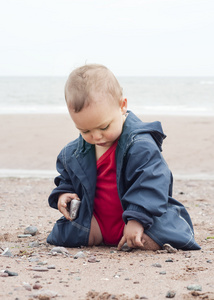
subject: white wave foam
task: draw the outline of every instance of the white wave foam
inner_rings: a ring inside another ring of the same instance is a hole
[[[129,104],[128,108],[137,114],[141,114],[154,115],[154,114],[161,115],[186,115],[201,116],[199,115],[206,116],[214,116],[214,108],[198,107],[176,106],[168,106],[164,105],[156,106],[151,106],[135,105]],[[13,114],[68,114],[67,106],[46,106],[40,105],[42,106],[0,106],[0,115]]]

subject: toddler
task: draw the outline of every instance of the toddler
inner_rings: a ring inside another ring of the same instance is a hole
[[[47,239],[47,243],[67,247],[90,246],[103,244],[110,245],[117,245],[119,250],[126,244],[131,248],[139,248],[145,250],[157,250],[162,248],[166,242],[173,247],[186,250],[200,249],[194,238],[193,226],[189,215],[184,206],[172,197],[172,175],[161,153],[162,142],[165,137],[160,122],[144,123],[133,113],[127,110],[127,99],[123,97],[122,89],[112,72],[102,65],[90,64],[76,69],[70,74],[65,87],[65,97],[69,113],[76,127],[80,133],[79,137],[64,147],[57,158],[57,169],[60,175],[55,178],[56,187],[48,198],[50,206],[59,210],[63,215],[56,223]],[[81,203],[76,220],[71,220],[69,213],[69,207],[72,199],[80,199]]]

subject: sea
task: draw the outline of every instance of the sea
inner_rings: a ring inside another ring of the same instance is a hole
[[[128,109],[138,114],[177,115],[193,115],[214,116],[214,77],[118,77],[118,81],[123,89],[123,94],[128,100]],[[66,81],[66,77],[0,77],[0,114],[67,114],[67,110],[64,97],[64,86]]]

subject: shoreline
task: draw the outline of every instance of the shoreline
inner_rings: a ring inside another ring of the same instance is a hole
[[[38,170],[34,169],[30,170],[24,169],[0,169],[0,178],[6,178],[10,179],[13,178],[28,179],[26,178],[33,179],[49,179],[54,178],[60,174],[55,170]],[[178,174],[174,173],[173,175],[173,179],[183,181],[187,180],[190,181],[214,181],[214,172],[210,174],[201,173],[187,174]]]
[[[25,173],[32,173],[33,177],[39,171],[43,177],[45,173],[50,172],[54,175],[57,155],[64,146],[72,140],[78,137],[79,133],[72,121],[68,113],[66,114],[19,114],[1,115],[0,122],[1,131],[0,132],[0,177],[3,177],[2,173],[8,174],[7,177],[13,175],[8,173],[15,173],[19,172],[19,177]],[[204,116],[183,116],[161,115],[143,115],[137,114],[140,119],[145,122],[152,122],[158,120],[162,123],[163,130],[167,137],[164,141],[163,146],[163,155],[170,169],[175,177],[186,178],[213,178],[214,174],[213,166],[214,162],[213,146],[214,142],[214,117]]]

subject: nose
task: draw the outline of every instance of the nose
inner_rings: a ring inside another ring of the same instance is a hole
[[[94,133],[93,131],[91,135],[94,141],[98,141],[102,139],[102,133],[99,131],[94,131]]]

